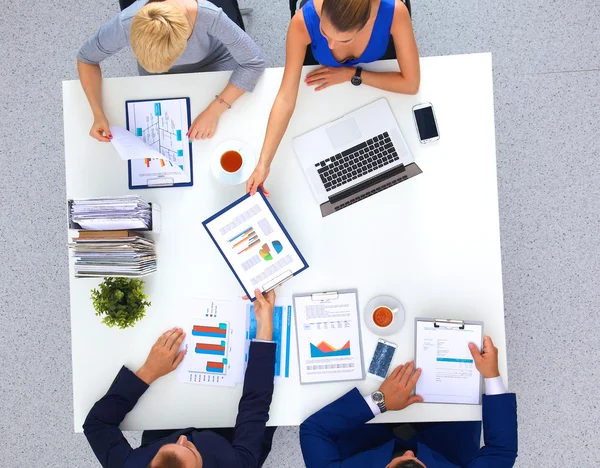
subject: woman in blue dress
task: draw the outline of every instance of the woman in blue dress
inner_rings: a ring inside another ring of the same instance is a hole
[[[271,111],[258,165],[247,183],[247,190],[253,194],[259,187],[268,195],[263,185],[270,171],[270,165],[294,111],[307,46],[310,45],[313,56],[323,66],[305,76],[305,84],[319,91],[343,82],[370,86],[387,91],[406,94],[416,94],[419,88],[420,78],[419,56],[409,12],[402,0],[308,0],[294,16],[290,24],[286,40],[286,62],[282,82]],[[391,35],[400,70],[396,72],[375,72],[363,70],[358,64],[376,61],[383,57],[388,47]]]

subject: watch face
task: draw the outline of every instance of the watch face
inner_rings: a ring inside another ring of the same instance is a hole
[[[351,80],[351,83],[356,86],[360,85],[362,83],[362,79],[361,78],[357,76],[353,76]]]
[[[376,403],[381,403],[383,400],[383,395],[381,392],[377,391],[372,394],[373,401]]]

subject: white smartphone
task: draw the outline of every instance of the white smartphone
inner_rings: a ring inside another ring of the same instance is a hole
[[[368,369],[368,375],[377,380],[383,381],[387,377],[388,371],[394,356],[397,346],[396,344],[380,339],[379,339],[372,359]]]
[[[431,103],[427,102],[416,105],[413,108],[413,113],[419,137],[421,143],[427,143],[439,140],[440,136],[433,108]]]

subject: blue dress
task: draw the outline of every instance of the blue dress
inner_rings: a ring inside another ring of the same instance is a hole
[[[333,55],[326,38],[320,33],[320,19],[315,9],[314,0],[308,0],[302,8],[304,18],[311,40],[311,47],[313,55],[316,61],[325,66],[335,67],[348,66],[354,66],[360,63],[367,63],[376,61],[383,57],[386,52],[390,38],[390,33],[395,7],[395,0],[381,0],[370,39],[365,50],[360,57],[355,60],[349,60],[342,63],[338,62]]]

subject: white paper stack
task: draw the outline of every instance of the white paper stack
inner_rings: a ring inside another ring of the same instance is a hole
[[[138,236],[129,237],[113,237],[86,239],[74,238],[69,245],[75,260],[75,277],[140,277],[155,272],[157,268],[155,246],[154,241]]]
[[[72,201],[70,215],[73,222],[79,224],[82,229],[91,230],[130,230],[151,229],[151,206],[140,197],[136,195],[130,196],[94,198],[75,200]]]

